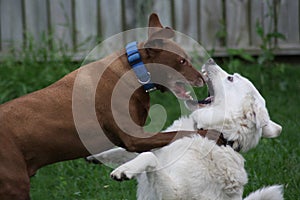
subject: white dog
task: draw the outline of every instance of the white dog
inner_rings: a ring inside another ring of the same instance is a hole
[[[202,68],[211,96],[206,99],[200,107],[191,101],[186,103],[191,107],[198,108],[188,117],[184,117],[177,120],[166,131],[186,130],[191,131],[198,129],[213,129],[223,133],[222,137],[227,141],[227,145],[218,146],[215,141],[199,135],[179,139],[167,146],[152,151],[139,154],[126,152],[123,148],[113,149],[89,158],[91,160],[96,158],[105,163],[108,162],[118,164],[126,163],[117,168],[111,173],[111,177],[117,180],[123,180],[137,178],[138,184],[137,198],[140,200],[181,199],[222,200],[242,200],[243,188],[247,181],[247,174],[244,168],[244,159],[236,150],[247,151],[257,145],[261,136],[268,138],[277,137],[281,132],[281,126],[271,121],[263,98],[255,88],[250,81],[238,74],[230,75],[223,71],[211,58]],[[264,188],[249,195],[245,200],[279,200],[283,199],[282,190],[281,186],[276,185]]]

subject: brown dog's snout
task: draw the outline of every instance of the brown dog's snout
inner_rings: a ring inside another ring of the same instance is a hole
[[[199,73],[196,79],[194,80],[192,84],[194,85],[192,86],[201,87],[204,85],[204,80],[201,74]]]
[[[205,82],[203,77],[202,75],[194,66],[190,65],[190,68],[186,68],[189,69],[187,74],[185,74],[185,76],[191,85],[197,87],[201,87],[203,86]]]
[[[204,85],[205,81],[205,80],[200,72],[201,71],[199,71],[195,68],[194,68],[195,70],[194,75],[196,76],[192,82],[193,86],[198,87],[202,87]]]

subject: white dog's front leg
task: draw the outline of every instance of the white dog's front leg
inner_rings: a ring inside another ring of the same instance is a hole
[[[140,154],[134,159],[122,165],[116,169],[111,173],[111,177],[116,180],[119,181],[128,180],[133,178],[137,175],[144,172],[151,171],[155,170],[156,169],[158,165],[158,161],[155,155],[151,152],[146,152]]]
[[[119,166],[120,165],[129,161],[130,160],[134,159],[138,154],[138,153],[129,152],[124,149],[125,148],[117,147],[119,148],[114,148],[103,152],[98,154],[92,155],[87,157],[86,160],[90,162],[97,163],[110,164]]]

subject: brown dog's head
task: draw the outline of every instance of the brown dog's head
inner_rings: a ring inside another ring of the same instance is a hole
[[[164,86],[159,85],[157,86],[160,91],[164,91],[168,89],[172,91],[178,98],[183,99],[190,99],[191,97],[185,89],[185,84],[189,84],[192,86],[203,86],[204,81],[201,75],[191,64],[188,56],[182,48],[177,44],[170,39],[174,37],[175,33],[171,28],[162,26],[157,15],[152,13],[149,19],[148,40],[144,44],[145,57],[143,58],[145,64],[149,64],[148,69],[151,74],[152,81],[158,83],[155,81],[159,79],[160,82],[163,78]],[[165,69],[168,68],[172,70],[163,70],[160,66],[168,66],[163,68]]]

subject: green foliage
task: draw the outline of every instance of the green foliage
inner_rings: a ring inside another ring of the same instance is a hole
[[[228,59],[225,64],[230,70],[235,71],[239,66],[244,65],[245,62],[250,63],[254,63],[255,61],[254,57],[248,53],[246,52],[242,49],[237,49],[227,48]]]
[[[256,22],[256,32],[258,36],[259,36],[261,40],[261,44],[260,47],[262,52],[258,57],[258,64],[261,65],[269,66],[273,62],[275,57],[274,52],[277,48],[278,41],[281,40],[286,40],[285,35],[277,31],[277,24],[278,6],[278,1],[274,1],[266,0],[268,11],[264,16],[264,20],[268,20],[269,22],[266,26],[262,25],[264,24],[258,20]]]
[[[60,40],[55,40],[53,34],[48,34],[44,32],[43,32],[40,37],[40,41],[37,42],[34,38],[32,34],[26,33],[26,42],[23,46],[22,49],[11,49],[11,55],[14,59],[11,59],[9,55],[8,54],[7,59],[23,62],[23,63],[42,62],[58,61],[63,62],[70,62],[71,60],[70,51],[70,47],[62,41]]]
[[[112,170],[105,166],[101,166],[87,163],[82,159],[58,163],[43,168],[35,176],[31,178],[31,198],[34,200],[49,200],[53,199],[57,200],[62,199],[69,199],[92,200],[101,199],[105,200],[116,199],[128,200],[135,199],[136,190],[136,182],[133,180],[122,184],[109,178],[109,174]]]
[[[256,26],[256,31],[262,42],[260,46],[262,53],[258,56],[258,60],[257,61],[259,65],[270,65],[270,63],[274,61],[275,56],[274,52],[276,49],[277,48],[275,40],[280,39],[285,40],[285,36],[275,30],[271,31],[273,32],[266,33],[264,29],[259,21],[257,21]]]
[[[39,49],[35,50],[30,48],[24,50],[24,52],[20,54],[5,58],[0,65],[0,103],[2,103],[9,100],[45,87],[52,83],[66,74],[72,71],[76,68],[76,64],[72,63],[69,57],[62,57],[58,59],[49,60],[53,56],[50,52],[49,55],[46,50]],[[39,57],[40,59],[36,58]]]

